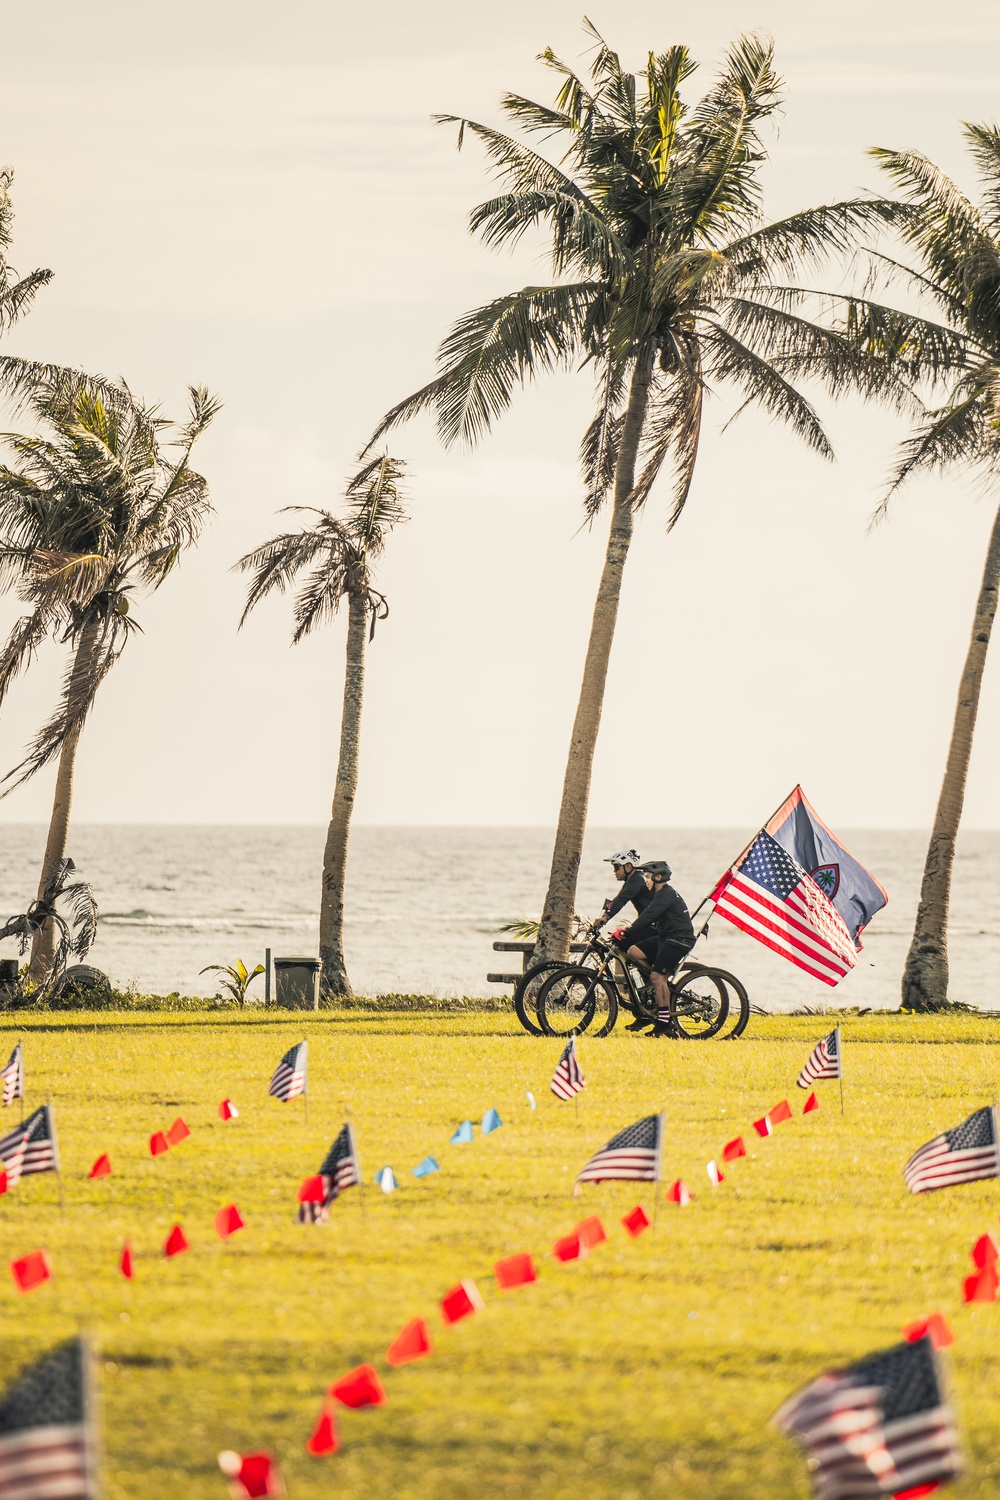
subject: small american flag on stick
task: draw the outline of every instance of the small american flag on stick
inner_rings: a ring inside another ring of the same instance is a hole
[[[910,1192],[917,1193],[1000,1176],[1000,1148],[998,1144],[997,1115],[995,1106],[987,1106],[976,1111],[957,1127],[936,1137],[916,1151],[904,1167],[904,1176]]]
[[[25,1083],[22,1045],[20,1041],[15,1047],[8,1062],[0,1072],[0,1080],[2,1080],[2,1097],[0,1103],[4,1108],[10,1105],[17,1099],[25,1099]]]
[[[838,1026],[829,1035],[818,1042],[805,1063],[796,1081],[800,1088],[809,1088],[814,1080],[837,1079],[842,1078],[842,1060],[840,1042],[840,1027]]]
[[[572,1035],[567,1043],[558,1063],[550,1085],[552,1093],[564,1100],[569,1100],[581,1091],[585,1085],[585,1079],[579,1064],[576,1049],[576,1036]]]
[[[323,1202],[304,1202],[299,1205],[297,1217],[299,1223],[324,1223],[328,1221],[330,1207],[343,1190],[361,1184],[361,1175],[352,1125],[348,1121],[342,1128],[332,1145],[319,1171],[325,1191]]]
[[[893,1495],[950,1480],[962,1470],[955,1420],[942,1394],[938,1364],[930,1336],[912,1343],[902,1343],[840,1371],[828,1373],[810,1383],[780,1409],[773,1420],[780,1429],[796,1437],[807,1452],[816,1500],[853,1500],[857,1497]]]
[[[656,1182],[660,1181],[663,1125],[663,1114],[656,1114],[645,1118],[620,1132],[589,1160],[577,1178],[577,1183],[611,1180],[636,1180]]]
[[[8,1178],[8,1186],[13,1187],[22,1176],[51,1171],[59,1171],[59,1162],[52,1108],[47,1104],[41,1106],[20,1125],[0,1139],[0,1160],[4,1163]]]
[[[307,1041],[303,1040],[287,1052],[276,1067],[269,1086],[269,1094],[284,1102],[288,1102],[305,1094],[307,1083]]]
[[[90,1351],[86,1343],[78,1337],[54,1349],[20,1374],[0,1397],[0,1500],[96,1500],[98,1485]]]
[[[717,913],[788,960],[828,985],[835,986],[857,962],[855,947],[843,918],[810,875],[765,831],[761,831],[742,857],[723,878],[711,896]]]

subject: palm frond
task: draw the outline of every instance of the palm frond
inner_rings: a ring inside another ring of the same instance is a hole
[[[711,377],[731,383],[742,392],[744,399],[727,426],[749,407],[758,406],[771,417],[783,421],[816,452],[828,459],[833,459],[833,451],[815,411],[807,399],[767,361],[721,326],[717,326],[705,332],[703,339],[706,368]]]
[[[940,471],[956,461],[974,465],[984,462],[991,450],[995,456],[997,448],[996,435],[990,428],[983,401],[983,381],[974,381],[965,396],[932,413],[902,445],[885,494],[869,522],[871,528],[887,516],[892,499],[901,486],[916,473]],[[985,384],[994,385],[993,372],[984,370]]]

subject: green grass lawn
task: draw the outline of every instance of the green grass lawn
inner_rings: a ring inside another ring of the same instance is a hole
[[[624,1032],[579,1046],[587,1084],[577,1109],[547,1092],[561,1044],[527,1038],[507,1016],[329,1013],[310,1018],[200,1014],[4,1016],[0,1062],[24,1036],[30,1107],[52,1097],[64,1169],[65,1218],[53,1176],[31,1177],[0,1201],[0,1360],[4,1382],[34,1355],[82,1326],[96,1335],[102,1369],[109,1497],[224,1497],[217,1451],[268,1447],[277,1454],[292,1500],[323,1496],[436,1500],[494,1497],[697,1497],[708,1500],[807,1496],[808,1478],[797,1449],[768,1425],[771,1412],[800,1384],[826,1367],[896,1342],[901,1325],[940,1307],[958,1335],[948,1359],[970,1467],[954,1496],[1000,1494],[1000,1306],[962,1307],[961,1286],[973,1240],[997,1225],[998,1181],[911,1198],[900,1169],[915,1147],[997,1095],[1000,1022],[970,1018],[858,1017],[844,1021],[846,1115],[841,1117],[836,1083],[819,1085],[820,1109],[758,1142],[749,1123],[785,1095],[801,1110],[794,1079],[813,1042],[829,1028],[821,1018],[754,1018],[747,1038],[733,1043],[658,1043]],[[652,1213],[651,1192],[609,1183],[570,1197],[575,1172],[617,1129],[658,1108],[666,1112],[665,1180],[683,1176],[695,1194],[687,1209],[660,1202],[657,1228],[632,1242],[618,1221],[639,1200]],[[328,1228],[295,1226],[295,1190],[320,1162],[349,1110],[369,1186],[335,1203]],[[383,1372],[389,1404],[340,1416],[341,1453],[318,1460],[303,1451],[328,1383],[362,1361]],[[310,1041],[310,1112],[266,1097],[274,1062],[305,1033]],[[436,1347],[429,1360],[386,1372],[382,1354],[404,1321],[426,1315]],[[549,1249],[581,1216],[600,1213],[610,1238],[582,1261],[558,1264]],[[471,1276],[481,1288],[487,1310],[450,1329],[441,1324],[436,1302],[453,1282]],[[51,1253],[55,1281],[20,1296],[4,1263],[36,1247]],[[535,1253],[540,1280],[513,1293],[496,1290],[491,1265],[515,1250]],[[712,1190],[704,1166],[733,1134],[744,1133],[750,1153]],[[465,1146],[448,1145],[455,1124],[497,1106],[504,1127]],[[193,1131],[187,1142],[154,1161],[147,1138],[181,1114]],[[212,1229],[217,1208],[237,1203],[247,1228],[224,1244]],[[167,1262],[160,1249],[174,1221],[183,1224],[192,1251]],[[116,1269],[124,1235],[136,1248],[136,1277],[130,1285]],[[380,1167],[393,1165],[401,1188],[387,1198],[370,1185]],[[115,1175],[92,1183],[86,1174],[99,1153],[109,1152]],[[418,1181],[410,1169],[430,1151],[443,1171]],[[215,1110],[228,1095],[241,1117],[223,1125]]]

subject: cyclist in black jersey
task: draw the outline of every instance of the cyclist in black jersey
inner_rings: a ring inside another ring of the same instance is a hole
[[[604,861],[612,864],[615,877],[622,883],[622,889],[618,895],[605,902],[601,916],[594,924],[598,930],[627,905],[630,901],[639,915],[652,899],[652,893],[639,869],[641,857],[633,847],[609,856]]]
[[[695,943],[695,935],[686,902],[670,884],[671,870],[665,861],[652,861],[640,867],[650,890],[650,900],[636,920],[621,936],[619,941],[627,950],[630,958],[644,968],[651,967],[651,977],[657,1004],[658,1018],[652,1034],[656,1036],[670,1036],[670,979]]]

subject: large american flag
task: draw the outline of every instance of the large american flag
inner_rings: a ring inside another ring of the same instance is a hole
[[[306,1093],[307,1071],[307,1041],[303,1040],[287,1052],[276,1067],[269,1086],[269,1094],[276,1097],[283,1102],[287,1102]]]
[[[722,879],[712,895],[716,911],[731,923],[828,985],[836,985],[857,962],[856,949],[843,919],[812,877],[765,831],[760,832],[746,853]]]
[[[840,1078],[842,1074],[842,1058],[840,1046],[840,1030],[839,1025],[826,1037],[817,1043],[800,1072],[796,1081],[799,1088],[809,1088],[813,1081]]]
[[[916,1151],[904,1167],[904,1177],[911,1192],[917,1193],[983,1179],[1000,1176],[1000,1150],[995,1106],[987,1106],[976,1111],[957,1127],[936,1137]]]
[[[41,1106],[16,1128],[0,1139],[0,1159],[7,1173],[8,1187],[13,1187],[22,1176],[51,1171],[59,1171],[59,1159],[51,1105]]]
[[[304,1203],[299,1205],[297,1216],[299,1223],[325,1223],[328,1219],[330,1206],[343,1191],[362,1182],[352,1125],[348,1122],[342,1127],[319,1170],[325,1189],[325,1196],[322,1202]]]
[[[585,1079],[579,1064],[576,1051],[576,1038],[574,1034],[566,1044],[551,1081],[551,1091],[558,1097],[565,1100],[573,1098],[585,1085]]]
[[[654,1114],[624,1129],[591,1158],[577,1177],[577,1183],[592,1181],[623,1180],[659,1181],[661,1172],[662,1132],[663,1114]]]
[[[99,1491],[93,1413],[91,1363],[88,1346],[77,1337],[51,1351],[17,1377],[0,1398],[0,1500],[94,1500]]]
[[[8,1062],[0,1071],[0,1079],[2,1079],[2,1097],[0,1103],[3,1107],[7,1107],[17,1099],[25,1099],[25,1083],[22,1045],[20,1041],[15,1047]]]
[[[857,1497],[893,1495],[951,1479],[961,1472],[961,1454],[953,1416],[942,1394],[937,1361],[930,1336],[869,1357],[843,1371],[824,1374],[788,1401],[775,1416],[776,1426],[798,1438],[807,1452],[816,1500],[853,1500]]]

